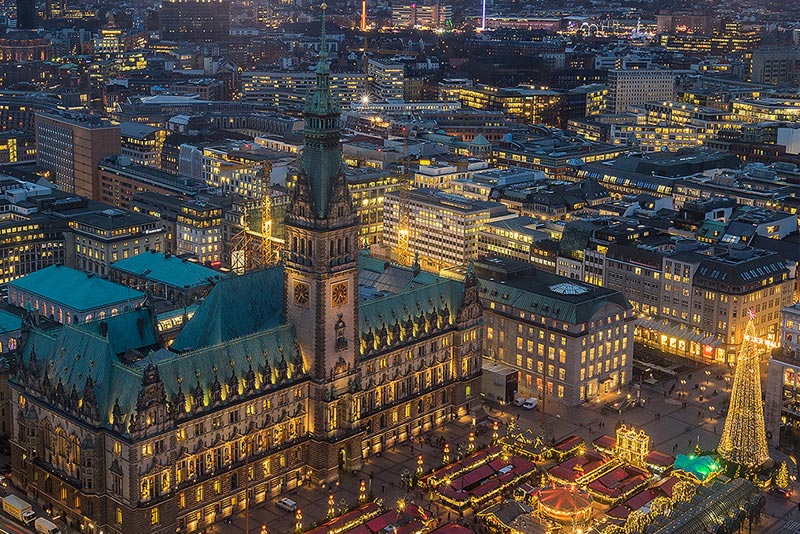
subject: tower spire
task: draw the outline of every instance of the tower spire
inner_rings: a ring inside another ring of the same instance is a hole
[[[330,82],[330,66],[328,61],[326,23],[326,6],[323,2],[321,6],[321,32],[319,58],[316,67],[316,87],[306,100],[304,111],[305,126],[304,133],[305,144],[301,158],[302,170],[308,182],[314,216],[321,218],[326,218],[333,193],[334,185],[342,171],[339,121],[341,112],[339,104],[331,93]]]
[[[738,355],[728,413],[722,435],[718,447],[718,453],[727,460],[751,468],[757,468],[769,459],[761,392],[759,358],[754,321],[755,315],[750,311],[742,345]]]
[[[326,16],[327,4],[323,2],[320,7],[322,12],[321,19],[321,27],[320,50],[319,55],[320,59],[327,59],[327,46],[326,23]]]

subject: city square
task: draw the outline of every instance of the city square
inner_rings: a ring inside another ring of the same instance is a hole
[[[706,450],[714,449],[719,441],[725,417],[718,413],[727,407],[730,395],[732,374],[729,365],[696,368],[668,380],[631,387],[630,393],[645,401],[621,413],[614,411],[607,406],[628,398],[629,393],[607,396],[589,405],[576,408],[555,405],[548,408],[543,417],[540,411],[488,403],[484,405],[488,418],[481,424],[485,430],[476,437],[477,448],[491,448],[493,422],[498,420],[499,434],[505,437],[511,424],[512,433],[529,430],[532,436],[542,436],[542,420],[546,439],[558,442],[570,437],[579,437],[585,447],[604,435],[613,434],[616,426],[623,423],[643,432],[650,438],[652,449],[667,454],[693,455],[697,449]],[[290,494],[302,511],[308,527],[326,521],[328,494],[333,494],[337,503],[350,508],[358,503],[360,484],[364,480],[371,499],[375,499],[388,509],[393,509],[399,500],[412,502],[431,510],[438,526],[454,521],[473,529],[478,528],[477,510],[469,509],[467,514],[447,504],[431,492],[408,487],[406,477],[417,469],[420,454],[426,474],[442,463],[442,446],[416,440],[410,443],[404,443],[369,458],[360,471],[343,475],[337,484],[325,487],[311,486],[298,488]],[[763,512],[751,532],[780,533],[800,519],[797,507],[800,497],[796,489],[789,498],[768,493]],[[296,529],[295,515],[281,510],[270,502],[253,508],[250,513],[251,525],[268,525],[268,531],[289,534]],[[461,448],[463,454],[475,429],[471,417],[466,416],[430,433],[431,441],[442,440],[453,450]],[[244,532],[245,518],[240,514],[230,523],[215,528],[220,532]],[[597,517],[603,517],[610,507],[597,504]],[[774,458],[788,460],[795,470],[793,461],[778,451]],[[503,500],[498,498],[488,502],[485,507]],[[552,460],[536,466],[553,466]]]

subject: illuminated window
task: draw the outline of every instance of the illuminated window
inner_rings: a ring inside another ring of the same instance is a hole
[[[159,523],[159,510],[156,506],[156,508],[151,509],[150,517],[150,521],[151,525],[158,525]]]
[[[120,525],[123,523],[123,518],[122,511],[120,508],[116,508],[116,522],[119,526]]]

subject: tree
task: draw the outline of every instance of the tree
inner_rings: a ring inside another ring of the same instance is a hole
[[[728,413],[717,450],[722,457],[729,462],[740,464],[751,470],[765,463],[769,458],[765,427],[760,378],[760,357],[754,323],[755,316],[751,310],[744,334],[744,340],[738,353]]]
[[[693,499],[696,492],[695,485],[688,481],[683,480],[676,483],[673,489],[673,503],[684,502],[689,502]]]
[[[638,510],[635,510],[629,515],[625,523],[625,530],[626,534],[642,534],[650,523],[649,517],[645,514]]]
[[[774,481],[775,485],[781,488],[788,488],[790,484],[789,478],[789,474],[786,462],[781,462],[779,469],[775,477]]]
[[[650,510],[649,514],[654,518],[661,515],[667,515],[672,509],[673,505],[669,498],[663,496],[659,496],[654,499],[650,504]]]
[[[627,534],[626,529],[620,526],[611,524],[606,526],[602,531],[602,534]]]

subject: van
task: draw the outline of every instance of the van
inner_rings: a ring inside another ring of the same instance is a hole
[[[277,499],[276,504],[277,506],[282,509],[289,512],[294,512],[297,508],[296,502],[288,498],[284,498]]]
[[[42,534],[61,534],[57,526],[52,522],[42,517],[38,517],[34,522],[36,532]]]
[[[529,398],[531,399],[528,399],[523,403],[522,407],[527,410],[531,410],[535,408],[538,404],[538,399],[534,398]]]

